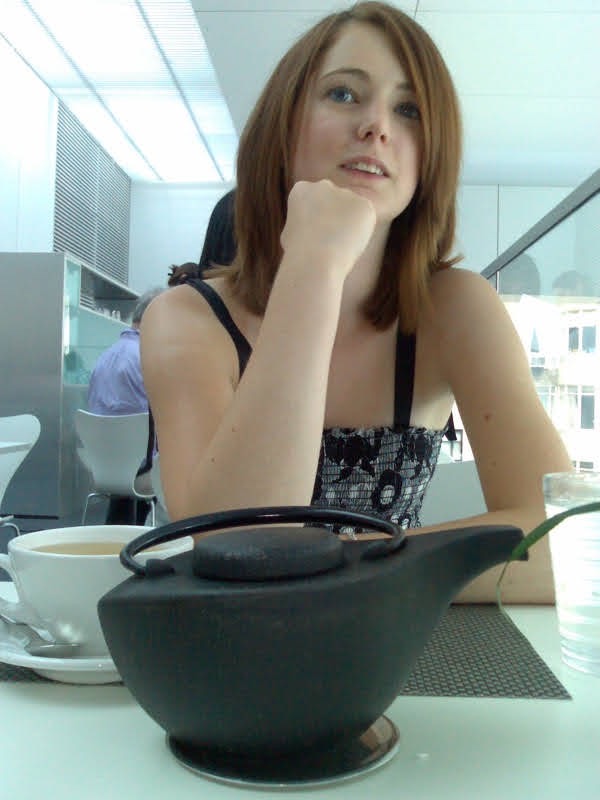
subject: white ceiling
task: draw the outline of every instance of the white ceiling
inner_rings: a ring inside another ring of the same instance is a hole
[[[232,181],[238,139],[189,0],[0,0],[0,74],[12,75],[13,92],[26,96],[28,81],[21,85],[12,65],[16,52],[133,180],[165,182]]]
[[[463,184],[491,184],[577,186],[600,166],[600,0],[397,0],[394,4],[411,14],[434,38],[452,73],[461,100],[465,131]],[[291,42],[319,17],[346,4],[329,0],[191,0],[237,129],[239,133],[267,77]]]

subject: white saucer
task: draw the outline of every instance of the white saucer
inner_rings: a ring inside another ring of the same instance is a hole
[[[30,668],[40,675],[52,680],[65,683],[82,684],[102,684],[119,682],[121,679],[110,657],[87,657],[53,658],[33,656],[25,651],[23,642],[10,633],[8,625],[0,618],[0,662],[12,665]]]

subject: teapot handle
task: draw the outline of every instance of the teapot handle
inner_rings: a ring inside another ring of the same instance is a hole
[[[181,537],[226,528],[264,524],[291,523],[295,522],[304,523],[308,522],[362,527],[389,534],[391,538],[376,540],[366,548],[362,554],[362,558],[369,559],[377,558],[393,552],[403,544],[406,536],[404,530],[394,523],[375,516],[343,510],[321,508],[309,506],[275,506],[238,509],[207,514],[188,518],[153,529],[142,534],[131,541],[121,550],[120,561],[124,567],[139,576],[164,574],[174,571],[166,559],[148,559],[144,565],[135,560],[134,556],[149,547],[168,542]]]

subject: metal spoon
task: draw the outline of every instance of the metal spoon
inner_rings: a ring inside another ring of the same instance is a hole
[[[32,656],[38,656],[52,658],[63,658],[73,657],[77,652],[80,646],[77,642],[60,642],[47,640],[43,637],[34,629],[25,623],[19,623],[2,618],[4,622],[10,631],[15,633],[22,642],[22,633],[27,637],[27,642],[23,646],[25,651]]]

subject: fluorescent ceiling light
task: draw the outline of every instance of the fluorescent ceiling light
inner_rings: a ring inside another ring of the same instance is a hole
[[[0,33],[79,120],[132,179],[175,182],[230,182],[233,178],[237,138],[230,114],[220,90],[201,31],[189,0],[2,0],[0,7]]]

